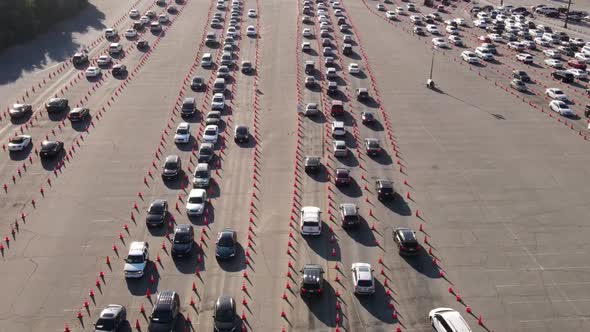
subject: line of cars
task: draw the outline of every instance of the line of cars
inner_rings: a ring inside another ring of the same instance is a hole
[[[214,159],[216,146],[219,140],[221,116],[225,109],[226,79],[235,65],[233,59],[234,41],[226,39],[224,46],[231,46],[231,50],[224,47],[224,52],[231,52],[230,61],[225,63],[223,71],[218,69],[216,84],[221,80],[223,84],[213,85],[214,93],[211,103],[211,110],[205,119],[206,125],[197,154],[197,164],[193,174],[192,187],[186,199],[186,212],[189,217],[204,215],[208,201],[208,189],[212,183],[210,164]],[[172,329],[180,312],[180,301],[179,294],[173,291],[160,291],[157,296],[149,322],[149,331],[159,328],[167,331]],[[235,331],[242,325],[236,311],[236,301],[230,296],[222,295],[216,299],[214,310],[214,331]],[[131,242],[128,255],[125,260],[124,273],[126,278],[143,278],[149,262],[149,243],[144,241]],[[192,224],[175,224],[172,239],[171,254],[174,259],[191,256],[196,246],[194,241],[195,232]],[[238,245],[237,232],[229,227],[218,232],[215,251],[217,260],[226,260],[235,257]],[[154,199],[148,207],[145,222],[147,227],[166,227],[170,220],[169,206],[165,199]],[[181,177],[182,169],[182,161],[178,155],[170,155],[165,158],[161,174],[163,181],[171,181]],[[173,142],[180,145],[191,144],[192,140],[190,122],[181,122],[176,129]],[[193,117],[199,114],[194,97],[186,97],[181,108],[181,117]],[[250,141],[249,128],[244,125],[236,125],[234,132],[234,140],[239,144]],[[239,20],[242,8],[242,0],[232,0],[232,21],[229,26],[235,28]],[[111,315],[113,310],[124,319],[125,307],[112,305],[105,308],[97,325],[101,321],[104,312]],[[207,52],[200,63],[204,67],[212,67],[212,56]],[[191,87],[195,90],[200,90],[203,81],[192,78]],[[225,10],[225,0],[219,0],[216,7],[220,10]],[[210,47],[216,40],[208,35],[207,43]],[[251,9],[248,14],[249,17],[257,17],[255,10]],[[166,6],[165,0],[157,0],[158,6]],[[214,17],[222,18],[219,11]]]

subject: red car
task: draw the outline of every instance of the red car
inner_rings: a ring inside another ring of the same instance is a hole
[[[580,60],[570,60],[569,62],[568,60],[568,65],[573,68],[585,70],[587,67],[586,63]]]

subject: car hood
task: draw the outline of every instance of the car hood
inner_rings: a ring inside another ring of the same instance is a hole
[[[154,221],[159,221],[163,220],[163,216],[162,215],[152,214],[147,214],[146,219],[147,221],[151,221],[156,222]]]
[[[235,254],[235,247],[229,247],[217,246],[216,249],[216,255],[220,257],[229,257]]]
[[[144,263],[140,263],[136,264],[125,263],[124,267],[124,271],[132,272],[143,271],[146,265],[145,261]]]
[[[172,250],[175,251],[182,252],[186,252],[190,250],[191,246],[191,244],[189,243],[174,243],[172,246]]]

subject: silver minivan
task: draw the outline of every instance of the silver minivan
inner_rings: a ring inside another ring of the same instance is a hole
[[[216,78],[213,85],[213,93],[224,93],[226,88],[225,83],[225,79],[223,78]]]

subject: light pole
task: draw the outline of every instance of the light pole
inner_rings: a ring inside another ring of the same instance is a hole
[[[568,6],[567,8],[565,21],[564,28],[567,28],[569,17],[569,13],[571,5],[571,0],[568,1]]]
[[[432,80],[433,69],[434,61],[435,51],[433,48],[431,63],[430,69],[429,80]]]

